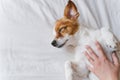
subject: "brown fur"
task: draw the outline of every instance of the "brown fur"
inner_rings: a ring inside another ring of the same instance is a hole
[[[69,1],[66,7],[65,8],[64,13],[64,17],[58,20],[57,21],[55,26],[56,36],[57,39],[63,37],[67,34],[69,35],[73,35],[77,32],[79,28],[79,24],[77,18],[78,20],[79,14],[75,5],[71,0],[69,0]]]

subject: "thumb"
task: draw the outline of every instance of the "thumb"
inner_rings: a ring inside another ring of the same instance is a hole
[[[112,57],[114,64],[114,65],[118,66],[116,65],[119,65],[119,60],[117,54],[116,56],[116,52],[113,52]]]

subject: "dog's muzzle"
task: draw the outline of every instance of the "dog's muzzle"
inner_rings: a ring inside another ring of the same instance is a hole
[[[64,46],[68,40],[68,39],[62,44],[58,44],[56,40],[53,40],[51,44],[52,45],[55,47],[60,48]]]

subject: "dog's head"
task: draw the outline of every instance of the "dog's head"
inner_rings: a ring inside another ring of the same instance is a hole
[[[54,28],[54,32],[55,38],[52,42],[51,44],[55,47],[58,47],[59,48],[64,46],[68,41],[72,40],[73,37],[78,30],[79,28],[78,20],[79,14],[75,5],[71,0],[69,0],[68,3],[65,8],[64,13],[64,17],[60,18],[62,19],[57,20]]]

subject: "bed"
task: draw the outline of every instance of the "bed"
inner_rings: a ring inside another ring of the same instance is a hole
[[[68,59],[69,59],[71,54],[70,54],[65,51],[64,50],[55,48],[51,46],[51,42],[53,38],[52,33],[55,21],[63,16],[63,12],[68,0],[0,0],[0,80],[65,80],[64,71],[64,62]],[[120,0],[73,0],[77,6],[80,13],[80,17],[79,19],[80,23],[82,23],[95,28],[100,28],[106,26],[110,26],[112,30],[119,40],[120,40],[120,5]]]

